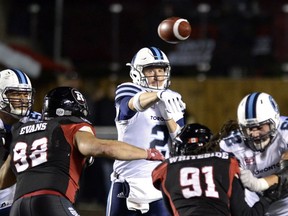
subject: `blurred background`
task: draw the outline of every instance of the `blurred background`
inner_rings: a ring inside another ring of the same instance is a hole
[[[61,85],[68,85],[76,87],[85,92],[91,111],[90,119],[97,129],[99,136],[115,138],[114,122],[115,112],[113,102],[115,86],[124,81],[130,81],[129,70],[125,65],[141,47],[156,46],[166,53],[172,66],[172,84],[171,88],[181,93],[187,105],[187,123],[197,121],[206,124],[216,132],[227,119],[236,119],[236,110],[239,102],[245,95],[254,91],[263,91],[272,95],[279,104],[282,115],[287,115],[288,97],[286,93],[288,77],[288,0],[140,0],[87,0],[83,1],[71,0],[0,0],[0,68],[12,67],[21,69],[29,75],[36,90],[35,110],[40,112],[44,95],[50,88]],[[107,189],[101,190],[102,185],[107,183],[112,161],[103,159],[87,172],[85,183],[79,197],[83,205],[93,203],[105,208]],[[172,15],[187,19],[193,28],[189,39],[176,45],[165,43],[157,35],[158,23]],[[102,178],[95,177],[95,170],[101,170],[96,174]]]

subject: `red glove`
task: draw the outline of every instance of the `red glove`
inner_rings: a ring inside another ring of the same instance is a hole
[[[152,161],[156,160],[160,160],[161,161],[165,160],[165,158],[161,152],[154,148],[148,148],[150,149],[146,149],[147,153],[147,158],[145,159],[149,160],[153,160]]]

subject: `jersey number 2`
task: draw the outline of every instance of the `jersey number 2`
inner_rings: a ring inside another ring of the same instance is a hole
[[[181,169],[180,172],[180,185],[183,187],[182,192],[183,196],[187,199],[194,197],[202,196],[202,191],[201,186],[200,175],[204,175],[204,179],[207,186],[205,192],[205,196],[208,197],[219,198],[219,193],[215,190],[216,188],[213,178],[213,167],[211,166],[205,166],[200,169],[195,167],[186,167]]]

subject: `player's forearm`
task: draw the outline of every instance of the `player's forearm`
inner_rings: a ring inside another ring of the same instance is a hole
[[[4,189],[9,187],[16,183],[16,178],[10,167],[11,156],[9,155],[5,162],[2,166],[0,170],[0,189]]]
[[[114,159],[123,160],[134,160],[141,159],[154,160],[161,161],[165,159],[161,152],[154,148],[144,149],[131,145],[127,143],[115,140],[100,139],[96,137],[92,133],[83,131],[78,131],[74,136],[74,144],[75,146],[81,154],[87,157],[93,156],[94,157],[109,157]]]
[[[168,120],[166,122],[167,129],[168,128],[171,139],[174,139],[177,135],[181,129],[181,127],[172,119]]]
[[[144,110],[150,107],[158,101],[159,101],[159,98],[157,96],[157,92],[142,92],[140,95],[132,97],[129,102],[129,108],[135,111],[139,111],[139,108],[137,110],[137,106],[141,108]]]
[[[120,141],[110,140],[101,140],[99,151],[101,151],[97,153],[99,153],[103,156],[107,156],[115,159],[122,160],[129,160],[142,159],[146,159],[147,157],[147,151],[144,149],[136,147]]]
[[[85,132],[77,132],[75,135],[75,144],[78,148],[82,155],[86,156],[90,156],[97,157],[101,156],[109,157],[114,159],[123,160],[145,159],[147,158],[147,154],[146,150],[128,144],[120,141],[114,140],[100,139],[95,137],[93,134]]]
[[[276,175],[270,175],[272,176],[267,176],[263,178],[265,179],[269,186],[269,187],[275,184],[278,184],[278,176]]]

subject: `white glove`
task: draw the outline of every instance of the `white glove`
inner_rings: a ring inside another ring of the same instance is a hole
[[[183,118],[183,113],[180,109],[180,111],[173,112],[168,109],[167,108],[164,102],[163,101],[159,101],[157,104],[160,111],[161,115],[164,119],[165,121],[169,120],[173,118],[176,123],[179,119]]]
[[[171,112],[167,110],[165,104],[161,101],[160,100],[157,104],[160,111],[161,115],[164,119],[165,121],[169,120],[173,118],[173,116]]]
[[[266,190],[270,187],[269,186],[267,182],[264,178],[258,178],[254,176],[253,175],[251,171],[246,169],[241,169],[240,172],[240,178],[244,186],[248,188],[248,189],[252,191],[259,192]]]
[[[157,92],[157,96],[160,100],[161,101],[165,104],[166,109],[172,113],[182,112],[185,110],[186,106],[186,104],[182,101],[181,96],[180,94],[175,92],[162,90],[162,91]]]

